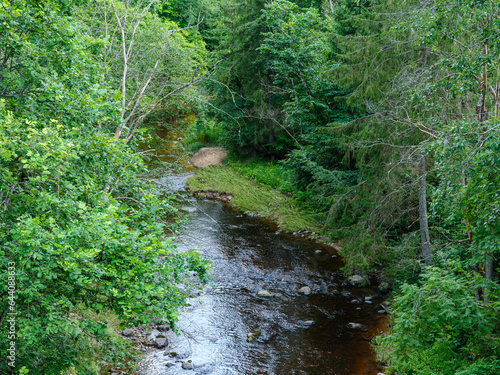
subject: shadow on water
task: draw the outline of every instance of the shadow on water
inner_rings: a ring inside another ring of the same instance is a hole
[[[187,173],[158,180],[159,186],[171,184],[169,189],[180,190],[182,209],[190,220],[189,228],[177,237],[178,249],[182,251],[199,247],[199,253],[212,263],[213,286],[207,286],[190,299],[190,305],[180,315],[178,325],[182,333],[179,337],[168,331],[169,348],[150,353],[141,372],[148,375],[171,374],[187,374],[181,363],[191,361],[195,374],[323,374],[349,375],[376,374],[382,370],[378,365],[370,348],[370,339],[385,328],[385,318],[377,313],[384,298],[373,288],[355,288],[348,286],[340,271],[342,263],[332,248],[276,231],[272,224],[260,219],[245,217],[222,203],[191,198],[182,192]],[[346,328],[349,322],[361,323],[367,327],[367,331],[353,331]],[[304,286],[311,287],[312,293],[306,297],[297,291]],[[267,289],[274,297],[256,297],[257,292]],[[248,334],[257,330],[261,332],[249,343]],[[372,296],[371,304],[365,302],[364,296]],[[351,303],[358,298],[358,303]]]

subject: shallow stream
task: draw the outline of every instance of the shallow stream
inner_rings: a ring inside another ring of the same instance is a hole
[[[186,213],[190,221],[189,227],[176,240],[181,251],[199,247],[199,254],[211,261],[214,286],[207,286],[190,299],[190,306],[181,313],[178,324],[182,334],[177,336],[171,332],[167,332],[170,347],[148,354],[142,373],[149,375],[172,374],[212,374],[216,375],[235,374],[268,374],[375,375],[382,370],[378,365],[370,348],[370,339],[384,329],[386,318],[378,313],[383,296],[379,295],[376,288],[355,288],[348,285],[340,270],[343,263],[332,248],[289,234],[277,232],[277,228],[265,220],[247,217],[220,202],[195,199],[182,192],[188,173],[158,179],[159,186],[168,185],[181,193],[181,210]],[[349,330],[348,322],[362,323],[366,330]],[[311,287],[312,293],[306,296],[297,291],[304,286]],[[273,297],[257,297],[257,293],[263,290],[270,292]],[[182,369],[182,363],[190,361],[193,370]],[[247,334],[260,331],[249,343]]]

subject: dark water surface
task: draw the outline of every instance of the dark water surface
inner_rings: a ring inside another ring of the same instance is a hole
[[[343,265],[332,248],[286,234],[278,234],[272,224],[260,219],[245,217],[222,203],[191,198],[184,194],[182,198],[182,209],[190,219],[189,229],[183,232],[177,239],[181,251],[199,247],[199,254],[211,261],[214,286],[206,286],[202,292],[190,299],[190,306],[180,315],[178,324],[182,333],[180,337],[168,331],[169,348],[149,354],[143,373],[150,375],[169,374],[298,374],[347,375],[376,374],[382,370],[376,363],[369,340],[385,326],[385,318],[377,314],[382,299],[373,288],[359,289],[348,286],[339,269]],[[186,174],[169,178],[175,191],[183,188]],[[346,324],[350,322],[362,323],[369,329],[365,332],[349,330]],[[247,334],[257,329],[262,333],[252,342],[247,342]],[[303,285],[312,288],[312,294],[306,297],[297,292]],[[265,289],[275,296],[269,298],[256,297],[257,292]],[[182,362],[192,361],[193,370],[182,369]],[[364,296],[374,296],[371,305],[364,302]],[[354,298],[360,298],[361,304],[351,303]],[[342,293],[351,292],[354,296],[344,297]],[[176,352],[176,356],[164,355],[165,352]],[[166,184],[168,178],[159,180],[159,184]]]

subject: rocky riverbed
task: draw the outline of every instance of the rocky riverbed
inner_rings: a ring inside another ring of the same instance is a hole
[[[335,248],[293,234],[279,231],[270,222],[235,211],[221,202],[194,198],[187,195],[182,195],[181,207],[192,223],[177,239],[180,251],[199,247],[199,253],[212,262],[213,283],[190,297],[190,305],[180,314],[178,324],[180,336],[170,331],[157,330],[153,327],[143,335],[154,349],[146,357],[139,371],[142,375],[185,374],[187,370],[197,374],[276,374],[347,375],[376,374],[383,370],[371,351],[370,339],[385,329],[388,306],[385,302],[387,290],[377,277],[363,275],[349,279],[340,271],[342,262]],[[176,176],[173,182],[173,186],[182,187],[181,176]],[[167,181],[159,181],[161,185],[168,185]]]

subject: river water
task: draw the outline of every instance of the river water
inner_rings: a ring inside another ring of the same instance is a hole
[[[189,299],[190,306],[179,315],[180,336],[167,332],[169,347],[149,354],[141,373],[149,375],[172,374],[274,374],[347,375],[376,374],[382,371],[370,348],[370,339],[384,329],[386,319],[377,313],[384,298],[376,293],[376,288],[354,288],[348,285],[340,270],[342,262],[333,249],[290,234],[279,233],[274,225],[261,219],[247,217],[220,202],[196,199],[188,196],[183,190],[188,173],[157,179],[158,184],[179,192],[181,209],[190,220],[189,226],[176,240],[180,252],[197,247],[200,255],[212,262],[213,283]],[[354,331],[347,328],[349,322],[361,323],[367,328],[363,331]],[[298,293],[298,289],[309,286],[313,292],[307,296]],[[257,292],[267,289],[274,297],[258,297]],[[248,334],[257,330],[261,332],[253,341],[248,341]],[[190,360],[193,370],[182,369],[182,364]],[[365,296],[372,297],[371,304],[365,302]]]

